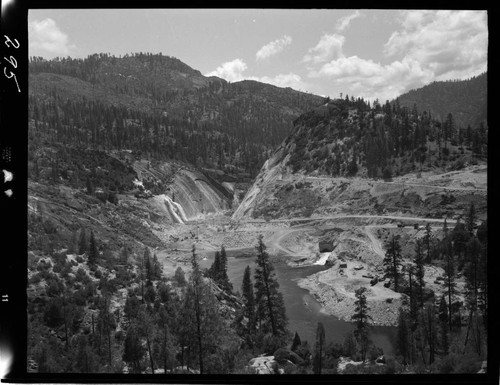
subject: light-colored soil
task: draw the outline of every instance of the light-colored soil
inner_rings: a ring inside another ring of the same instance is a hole
[[[323,306],[323,310],[326,314],[330,314],[346,321],[350,321],[355,309],[355,291],[361,287],[368,289],[365,293],[370,310],[369,313],[372,318],[373,325],[397,325],[398,310],[401,305],[401,294],[397,293],[390,289],[384,287],[382,281],[373,286],[370,283],[371,278],[366,278],[362,275],[374,274],[367,269],[367,265],[357,261],[352,261],[342,262],[347,264],[347,268],[340,268],[341,262],[337,261],[333,267],[326,271],[320,272],[299,281],[299,286],[308,290],[312,293]],[[363,269],[358,270],[355,268],[363,266]]]

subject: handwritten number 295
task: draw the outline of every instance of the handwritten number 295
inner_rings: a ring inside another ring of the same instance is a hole
[[[20,45],[17,39],[12,40],[6,35],[4,35],[5,41],[5,45],[9,48],[13,48],[18,49]],[[16,75],[11,71],[6,68],[8,67],[4,67],[4,75],[8,78],[14,78],[19,93],[20,92],[21,92],[17,79]],[[12,56],[8,57],[10,58],[4,57],[4,60],[8,62],[14,69],[17,69],[17,60]]]

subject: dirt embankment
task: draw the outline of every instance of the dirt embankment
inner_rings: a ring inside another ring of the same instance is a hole
[[[487,188],[487,164],[469,165],[457,171],[435,170],[420,173],[416,172],[388,180],[378,180],[355,177],[350,178],[342,177],[313,176],[300,173],[291,173],[283,164],[275,161],[280,158],[276,155],[263,167],[255,182],[233,215],[234,220],[257,218],[277,219],[284,218],[328,216],[339,214],[369,214],[443,218],[453,218],[473,201],[479,218],[485,217]]]
[[[345,321],[350,321],[355,309],[355,292],[359,287],[367,287],[366,295],[368,304],[370,309],[369,313],[372,318],[373,325],[384,325],[393,326],[397,324],[398,312],[401,302],[401,294],[397,293],[390,289],[383,287],[382,281],[372,286],[370,283],[371,278],[362,277],[365,275],[374,275],[364,269],[357,270],[364,264],[358,262],[350,261],[345,262],[346,268],[340,268],[344,263],[338,263],[330,269],[310,276],[299,281],[299,286],[310,291],[323,306],[322,310],[327,314],[333,315]]]

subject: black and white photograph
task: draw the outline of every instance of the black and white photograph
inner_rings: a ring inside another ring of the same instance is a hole
[[[27,99],[26,146],[26,255],[16,255],[26,259],[26,373],[33,376],[49,374],[135,376],[166,382],[213,375],[269,381],[264,375],[337,380],[354,376],[417,375],[487,376],[489,359],[488,224],[488,11],[459,9],[179,9],[41,9],[27,10],[27,84],[16,80],[14,56],[3,57],[4,83]],[[2,32],[4,50],[15,50],[20,41]],[[6,166],[1,175],[5,185],[17,177]],[[3,190],[4,200],[15,199],[16,190]]]

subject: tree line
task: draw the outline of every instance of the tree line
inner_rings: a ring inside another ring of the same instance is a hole
[[[411,367],[416,370],[430,370],[440,372],[448,372],[473,370],[477,363],[486,357],[487,324],[488,320],[487,297],[487,221],[477,227],[477,216],[474,204],[471,204],[464,215],[465,221],[458,221],[453,229],[449,229],[446,219],[443,224],[442,237],[435,236],[430,223],[426,225],[423,236],[416,241],[413,255],[403,256],[399,237],[395,234],[385,243],[386,255],[384,259],[385,275],[390,281],[390,285],[395,291],[404,293],[405,304],[400,311],[398,326],[397,348],[403,365]],[[426,288],[426,265],[442,266],[443,274],[434,282],[443,286],[443,294],[439,297]],[[465,282],[465,294],[462,300],[457,289],[457,280],[463,276]]]

